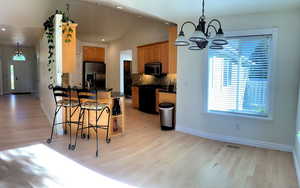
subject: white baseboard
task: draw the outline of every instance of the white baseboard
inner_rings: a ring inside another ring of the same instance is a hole
[[[196,136],[219,141],[223,142],[227,142],[237,144],[245,145],[262,148],[274,150],[276,150],[288,152],[293,152],[293,146],[280,144],[270,142],[255,140],[243,138],[228,136],[221,135],[212,133],[207,133],[199,131],[194,129],[188,128],[181,126],[176,125],[176,131],[182,132]]]
[[[300,183],[300,169],[299,162],[297,158],[296,152],[297,151],[293,150],[293,155],[294,165],[296,170],[296,174],[298,182],[299,185]],[[299,186],[300,188],[300,185]]]

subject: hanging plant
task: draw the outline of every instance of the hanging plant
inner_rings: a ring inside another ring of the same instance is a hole
[[[50,89],[52,89],[55,84],[55,79],[54,81],[55,75],[54,67],[55,63],[54,53],[55,47],[54,39],[55,31],[55,26],[54,19],[56,14],[60,14],[63,16],[62,21],[63,23],[67,23],[66,27],[63,28],[63,33],[67,34],[66,35],[66,39],[64,41],[67,43],[71,42],[73,30],[70,24],[75,23],[69,17],[69,5],[67,5],[68,15],[67,17],[64,11],[62,11],[56,10],[55,14],[51,15],[44,23],[44,28],[47,39],[48,45],[48,66],[47,64],[49,74],[50,82],[49,86],[47,87]]]
[[[71,24],[71,22],[67,22],[66,26],[63,27],[63,34],[65,34],[65,38],[64,42],[66,43],[70,43],[72,38],[73,30],[70,24]]]

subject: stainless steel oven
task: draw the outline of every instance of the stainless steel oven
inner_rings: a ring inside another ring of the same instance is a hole
[[[153,62],[151,63],[146,63],[144,69],[144,73],[150,75],[158,76],[162,74],[162,64],[159,62]]]

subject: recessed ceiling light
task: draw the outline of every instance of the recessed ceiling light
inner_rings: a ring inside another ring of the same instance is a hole
[[[103,42],[105,42],[105,39],[103,38],[100,40]]]
[[[164,23],[167,25],[169,25],[169,23],[167,22]]]
[[[1,28],[1,31],[4,31],[2,32],[6,31],[6,28]]]
[[[116,6],[116,8],[121,10],[122,9],[124,8],[121,6]]]

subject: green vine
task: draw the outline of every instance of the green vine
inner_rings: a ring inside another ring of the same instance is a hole
[[[55,26],[54,19],[56,14],[60,14],[63,15],[62,21],[63,23],[67,23],[67,28],[66,26],[63,30],[63,33],[66,33],[66,37],[65,42],[67,43],[71,42],[73,30],[70,25],[71,23],[75,23],[67,16],[66,15],[64,11],[62,11],[56,10],[55,14],[51,15],[44,23],[44,28],[48,43],[48,69],[50,81],[49,89],[53,87],[54,84],[55,86],[55,79],[54,81],[55,75],[54,67],[55,63],[54,54],[55,47],[54,38],[55,30]]]
[[[67,23],[66,27],[64,27],[62,32],[64,33],[62,34],[66,34],[65,37],[66,35],[65,41],[64,39],[65,43],[70,43],[72,38],[73,30],[71,26],[70,27],[70,22],[67,22]]]

